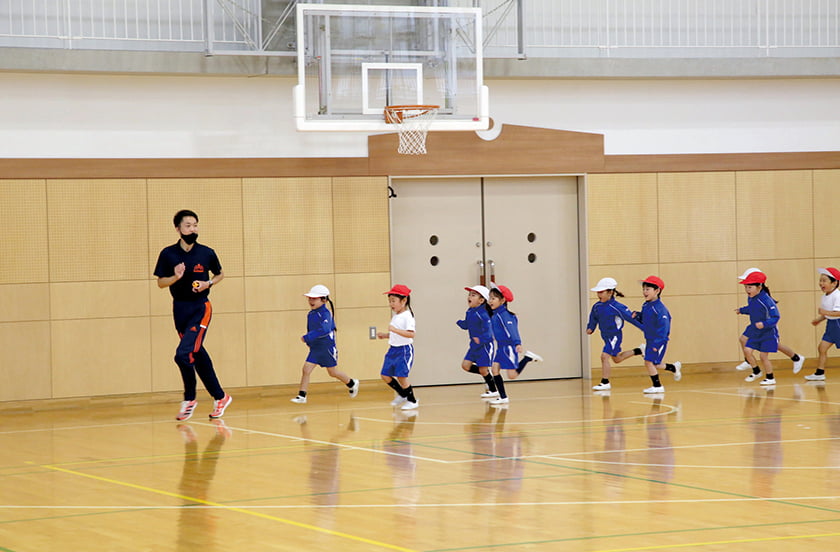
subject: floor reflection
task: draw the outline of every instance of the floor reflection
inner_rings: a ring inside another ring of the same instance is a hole
[[[466,433],[471,444],[475,460],[472,464],[472,478],[476,492],[475,502],[493,501],[498,502],[509,502],[514,500],[521,490],[525,463],[522,459],[527,445],[527,435],[518,428],[506,428],[506,419],[509,411],[507,407],[496,408],[486,404],[484,415],[465,427]]]
[[[208,499],[209,488],[215,476],[221,448],[232,433],[223,420],[217,419],[211,421],[215,427],[213,436],[202,451],[199,451],[198,435],[190,424],[183,423],[176,426],[184,442],[184,460],[179,488],[179,495],[204,501]],[[202,507],[200,503],[189,501],[179,510],[177,550],[183,551],[200,549],[204,551],[221,550],[218,545],[220,538],[217,532],[217,517],[214,510]]]
[[[390,470],[393,482],[392,492],[395,503],[398,507],[394,509],[395,522],[399,526],[410,530],[414,530],[416,517],[414,506],[419,503],[421,495],[420,487],[416,483],[417,462],[413,455],[411,437],[414,432],[418,411],[397,411],[393,412],[395,420],[394,425],[383,442],[383,449],[386,453],[386,462]]]
[[[775,386],[771,386],[757,391],[751,389],[747,392],[743,413],[744,418],[750,419],[750,426],[753,432],[753,469],[751,473],[751,494],[760,497],[772,497],[774,492],[774,482],[776,477],[782,470],[784,461],[783,457],[782,430],[783,410],[795,404],[795,401],[786,400],[777,400]],[[795,400],[801,398],[801,390],[795,388],[794,395]]]

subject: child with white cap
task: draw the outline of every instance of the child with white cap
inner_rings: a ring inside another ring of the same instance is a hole
[[[628,321],[638,327],[642,327],[633,317],[629,308],[615,299],[624,296],[617,288],[617,280],[607,277],[602,279],[590,290],[597,293],[598,301],[592,307],[586,329],[587,336],[595,332],[596,327],[600,327],[601,336],[604,342],[604,346],[601,354],[602,376],[600,383],[592,387],[596,391],[607,391],[611,389],[610,377],[611,371],[611,361],[617,364],[635,355],[644,355],[644,345],[634,349],[625,351],[621,350],[624,322]]]
[[[465,319],[455,322],[459,327],[469,332],[470,341],[469,348],[462,362],[462,369],[468,372],[479,374],[483,377],[487,386],[487,391],[480,396],[485,399],[492,399],[500,396],[490,370],[495,351],[495,345],[491,322],[492,310],[488,304],[489,296],[489,291],[487,287],[480,285],[463,288],[469,292],[467,302],[469,307],[466,312]]]
[[[324,285],[315,285],[305,295],[308,299],[310,310],[307,317],[307,333],[300,338],[309,347],[310,351],[302,368],[302,375],[298,395],[290,401],[294,403],[303,404],[307,403],[307,393],[311,374],[316,366],[321,366],[327,369],[329,375],[341,381],[347,386],[351,399],[357,396],[359,389],[359,380],[350,378],[347,374],[337,369],[337,349],[335,339],[335,333],[336,327],[333,316],[334,306],[329,296],[331,291]],[[326,308],[329,302],[330,309]]]
[[[815,326],[826,320],[826,329],[818,347],[819,358],[817,371],[813,374],[805,376],[806,381],[825,381],[825,367],[828,351],[832,345],[840,349],[840,288],[840,270],[833,267],[817,269],[820,275],[819,286],[824,295],[821,298],[821,304],[818,310],[818,317],[811,322]]]
[[[745,361],[736,366],[736,370],[743,371],[752,369],[752,374],[747,376],[744,380],[750,382],[757,378],[754,374],[760,374],[760,369],[754,355],[746,349],[746,344],[749,338],[753,336],[754,332],[752,324],[748,324],[739,339],[739,343],[744,355]],[[796,374],[800,371],[806,358],[798,354],[794,350],[780,342],[778,345],[778,351],[791,358],[793,362],[793,373]],[[749,268],[743,274],[738,277],[739,281],[744,280],[751,274],[755,272],[762,272],[757,268]],[[754,301],[754,298],[750,297],[747,301]]]

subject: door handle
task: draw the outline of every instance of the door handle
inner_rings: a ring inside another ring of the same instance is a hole
[[[480,285],[485,285],[486,280],[485,275],[485,264],[483,260],[477,260],[479,278],[478,278]]]
[[[489,276],[491,284],[495,284],[495,262],[492,260],[488,260],[489,272]]]

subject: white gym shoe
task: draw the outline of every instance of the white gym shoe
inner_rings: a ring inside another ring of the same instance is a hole
[[[661,386],[652,386],[643,390],[643,393],[648,394],[664,393],[666,391],[665,390],[664,386],[659,385]]]
[[[644,356],[646,351],[646,345],[645,343],[641,343],[638,348],[641,350],[641,355]]]
[[[526,350],[525,354],[524,352],[524,357],[529,358],[534,362],[541,362],[545,359],[539,355],[531,351]]]
[[[826,381],[825,374],[816,375],[818,374],[811,374],[804,376],[804,379],[810,381]]]
[[[497,405],[508,404],[510,401],[508,397],[503,398],[499,397],[489,401],[490,406],[491,405]]]
[[[419,400],[415,401],[416,402],[407,401],[402,405],[401,410],[413,410],[418,408],[419,404]]]
[[[390,403],[390,405],[395,407],[401,405],[407,401],[408,399],[404,397],[397,395]]]
[[[744,381],[748,382],[752,382],[758,379],[762,376],[762,372],[757,372],[759,373],[752,373],[748,375],[744,378]]]
[[[771,379],[765,378],[760,383],[760,385],[765,386],[775,386],[776,382],[775,378]]]
[[[487,391],[481,395],[482,400],[483,399],[489,399],[498,398],[499,396],[499,392],[497,391]]]
[[[611,388],[611,384],[612,383],[609,382],[605,383],[600,383],[592,387],[593,390],[597,391],[610,390]]]
[[[359,390],[360,384],[359,380],[357,379],[350,379],[353,384],[353,385],[349,390],[349,394],[351,398],[355,398],[357,395]]]
[[[804,357],[800,355],[799,359],[798,361],[794,361],[793,366],[793,374],[798,374],[804,365],[805,357]]]
[[[752,367],[747,361],[743,361],[738,365],[734,368],[738,371],[743,371],[751,369]]]
[[[306,404],[307,402],[307,397],[299,395],[289,400],[291,401],[291,402],[299,404]]]
[[[674,381],[676,382],[680,381],[682,377],[681,366],[681,362],[678,361],[674,363],[675,368],[674,377]]]

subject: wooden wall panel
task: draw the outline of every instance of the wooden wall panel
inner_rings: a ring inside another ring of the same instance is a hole
[[[661,265],[660,276],[666,283],[666,293],[664,297],[678,296],[731,294],[735,291],[741,291],[737,285],[737,276],[742,272],[738,272],[737,263],[733,261],[690,263],[665,263]]]
[[[148,317],[150,310],[147,280],[98,281],[58,283],[50,284],[50,310],[52,320],[127,317]]]
[[[788,259],[768,260],[745,260],[738,263],[738,270],[734,273],[736,277],[748,268],[753,267],[760,268],[768,277],[767,284],[773,295],[777,291],[781,292],[804,291],[812,291],[817,288],[818,275],[812,259]],[[743,286],[738,284],[739,292],[743,292]]]
[[[143,280],[148,277],[148,229],[146,205],[146,181],[139,179],[118,180],[47,180],[47,214],[49,237],[50,281],[57,282]]]
[[[375,325],[380,331],[386,331],[392,314],[387,304],[379,307],[361,308],[338,308],[336,314],[339,330],[337,334],[337,342],[339,350],[339,365],[350,377],[366,380],[372,380],[371,385],[381,384],[380,373],[385,354],[388,349],[388,340],[369,340],[368,328]]]
[[[816,358],[817,352],[816,347],[822,334],[824,326],[817,332],[811,322],[815,316],[817,304],[812,302],[814,296],[813,292],[777,292],[771,287],[771,293],[778,302],[778,307],[781,317],[779,325],[780,342],[790,347],[800,354],[812,359]],[[777,365],[790,370],[791,362],[782,354],[772,355],[773,360],[777,358],[782,361]],[[742,316],[741,321],[745,327],[748,317]],[[746,299],[742,298],[742,305],[746,305]]]
[[[213,248],[219,257],[225,276],[243,276],[242,185],[241,179],[176,178],[172,179],[149,179],[148,184],[148,217],[149,253],[147,274],[152,275],[160,251],[165,247],[177,242],[179,236],[173,225],[173,216],[181,209],[193,210],[199,216],[199,242]]]
[[[244,248],[246,263],[246,276],[313,274],[328,274],[333,272],[333,217],[332,184],[330,178],[285,178],[281,179],[243,179],[244,243],[240,246]]]
[[[737,364],[741,355],[738,350],[737,342],[745,324],[733,310],[739,306],[739,299],[735,294],[717,295],[672,296],[665,294],[662,299],[672,315],[671,335],[666,356],[666,362],[680,361],[684,363],[719,362]],[[669,373],[662,377],[667,388],[669,382]],[[733,383],[739,380],[733,369]]]
[[[840,267],[840,225],[837,221],[837,209],[838,191],[840,191],[840,170],[818,170],[813,172],[814,199],[813,206],[814,246],[814,255],[818,257],[833,258],[831,266]]]
[[[814,233],[812,175],[810,171],[761,171],[736,174],[736,203],[738,242],[738,258],[751,259],[805,259],[814,257],[813,237]]]
[[[640,281],[652,274],[659,275],[660,268],[658,264],[618,264],[614,265],[589,265],[589,281],[586,289],[591,289],[601,278],[611,277],[618,282],[618,290],[624,294],[625,298],[620,300],[633,309],[638,310],[643,300]],[[589,291],[590,305],[597,301],[596,293]]]
[[[151,368],[152,391],[156,392],[177,391],[182,391],[183,386],[178,367],[173,360],[178,342],[178,338],[172,315],[168,314],[164,316],[152,316],[149,321],[150,332]],[[174,418],[175,410],[172,415]]]
[[[735,213],[735,188],[734,173],[666,173],[658,175],[658,204],[659,226],[658,231],[660,262],[726,261],[735,259],[735,240],[736,236]],[[648,198],[653,199],[653,193]]]
[[[3,383],[0,387],[0,401],[39,399],[52,398],[51,379],[50,344],[50,323],[46,321],[28,322],[21,321],[14,323],[0,323],[0,371]]]
[[[588,210],[587,215],[588,239],[590,246],[590,264],[601,265],[639,263],[657,263],[659,259],[658,244],[658,219],[656,197],[656,174],[635,174],[631,175],[589,175],[586,181]]]
[[[214,313],[208,332],[205,346],[210,355],[220,382],[225,389],[248,386],[246,363],[247,336],[244,313]],[[172,351],[174,356],[174,345]]]
[[[0,241],[0,284],[45,282],[49,280],[48,232],[43,223],[47,218],[46,183],[42,180],[0,180],[0,223],[2,227],[3,237]]]
[[[384,272],[390,270],[389,215],[387,182],[387,178],[333,178],[333,200],[335,269],[336,273],[353,273]]]
[[[55,398],[146,392],[151,391],[151,361],[149,320],[145,318],[112,318],[83,320],[55,321],[51,322],[51,339],[52,393]]]
[[[390,272],[383,272],[379,273],[335,274],[335,289],[336,299],[341,308],[374,307],[388,306],[388,299],[384,292],[389,290],[391,286],[390,278]]]
[[[301,335],[305,333],[306,319],[306,313],[309,309],[307,299],[303,294],[309,291],[312,286],[319,284],[327,286],[337,301],[343,301],[342,297],[336,295],[335,276],[330,274],[303,274],[287,276],[264,276],[247,278],[245,284],[246,312],[297,311],[302,313],[302,328]]]
[[[246,314],[247,346],[247,381],[249,386],[288,384],[297,384],[300,380],[301,370],[308,353],[308,348],[300,339],[306,332],[306,311],[284,311],[282,312],[250,312]],[[328,377],[324,369],[317,369],[312,375],[312,382],[326,381]]]
[[[37,283],[35,284],[12,284],[0,285],[0,322],[47,321],[50,317],[50,285],[45,283]]]

